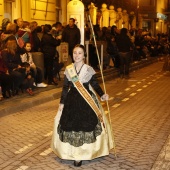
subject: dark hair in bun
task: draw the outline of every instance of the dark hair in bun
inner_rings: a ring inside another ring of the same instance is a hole
[[[84,45],[78,44],[74,47],[74,48],[78,47],[82,49],[83,49],[84,53],[85,58],[87,56],[86,51]]]

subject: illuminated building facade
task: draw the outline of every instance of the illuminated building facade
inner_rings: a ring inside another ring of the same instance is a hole
[[[70,0],[0,0],[0,23],[3,18],[9,18],[12,22],[13,20],[21,17],[26,21],[37,21],[39,25],[47,24],[52,24],[59,20],[62,23],[67,23],[67,5]],[[158,32],[169,33],[170,27],[170,0],[118,0],[120,1],[114,0],[82,0],[86,6],[88,2],[93,2],[97,5],[99,10],[103,2],[107,3],[109,7],[109,5],[114,5],[115,8],[120,7],[128,11],[129,14],[132,9],[137,17],[137,21],[139,20],[139,16],[142,17],[142,28],[149,31],[154,35],[158,33]]]

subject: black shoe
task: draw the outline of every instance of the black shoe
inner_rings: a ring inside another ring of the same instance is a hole
[[[12,95],[15,96],[19,94],[19,90],[17,89],[12,91]]]
[[[123,74],[121,74],[120,77],[122,80],[124,78]]]
[[[129,79],[131,77],[129,75],[125,75],[125,79]]]
[[[57,85],[59,84],[53,81],[52,82],[48,82],[48,85]]]
[[[78,161],[74,161],[74,166],[76,167],[80,167],[82,165],[82,161],[76,162]]]
[[[2,94],[3,98],[10,98],[11,96],[11,91],[10,90],[6,90],[5,93],[3,90]]]

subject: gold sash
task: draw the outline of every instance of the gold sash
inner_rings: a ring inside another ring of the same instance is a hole
[[[90,106],[96,114],[100,120],[103,124],[104,126],[104,124],[101,112],[98,107],[96,103],[94,101],[92,97],[84,87],[81,82],[80,82],[77,74],[75,70],[74,64],[71,64],[66,67],[66,68],[71,79],[71,80],[75,86],[75,87],[81,95],[86,101]]]

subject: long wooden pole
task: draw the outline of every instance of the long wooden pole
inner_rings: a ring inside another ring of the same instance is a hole
[[[102,68],[100,59],[98,50],[95,36],[93,26],[92,24],[90,15],[88,15],[90,23],[91,29],[92,29],[92,33],[94,41],[94,42],[96,49],[97,56],[98,58],[99,66],[101,74],[102,80],[104,91],[105,94],[108,94],[106,92],[105,81],[104,83],[103,69]],[[115,157],[117,157],[116,154],[116,149],[114,137],[113,132],[111,119],[110,114],[110,110],[108,100],[106,100],[106,101],[108,112],[107,114],[109,115],[109,121],[111,128],[111,132],[113,137],[114,143],[113,142],[114,149]]]

